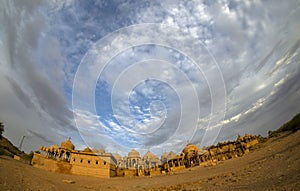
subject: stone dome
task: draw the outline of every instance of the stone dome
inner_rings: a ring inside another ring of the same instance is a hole
[[[183,149],[182,153],[185,155],[191,155],[197,153],[199,153],[200,150],[199,147],[193,144],[187,144],[187,146]]]
[[[114,155],[114,156],[117,161],[121,161],[122,159],[122,157],[117,153],[115,154]]]
[[[168,154],[169,153],[165,152],[161,155],[161,159],[166,159],[168,155]]]
[[[105,153],[105,150],[102,148],[98,150],[98,153],[102,154]]]
[[[99,151],[95,148],[96,147],[92,148],[92,152],[97,153]]]
[[[174,152],[172,151],[171,150],[167,156],[167,160],[168,160],[178,157],[178,155]]]
[[[139,158],[140,157],[140,153],[134,149],[132,150],[128,153],[128,157],[135,158]]]
[[[85,152],[94,152],[88,147],[87,147],[82,151]]]
[[[45,148],[44,146],[40,146],[39,148],[42,152],[43,150],[44,152]]]
[[[58,149],[58,145],[56,144],[49,147],[49,148],[51,152],[56,151]]]
[[[168,158],[168,154],[169,153],[165,152],[161,155],[161,162],[163,163],[167,162]]]
[[[60,148],[63,149],[70,150],[74,150],[75,148],[75,147],[70,140],[71,139],[69,139],[65,141],[61,143],[61,144]]]
[[[159,160],[158,156],[154,155],[152,152],[148,151],[143,157],[143,160]]]

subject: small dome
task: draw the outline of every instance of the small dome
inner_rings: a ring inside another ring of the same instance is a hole
[[[44,146],[40,146],[39,149],[42,151],[44,151],[45,146],[44,148]]]
[[[195,153],[199,153],[200,150],[199,147],[193,144],[187,144],[187,146],[183,149],[182,153],[184,153],[186,155],[190,155]]]
[[[158,156],[154,155],[152,152],[148,151],[143,157],[143,160],[159,160]]]
[[[132,150],[128,153],[128,157],[135,158],[139,158],[140,156],[139,152],[134,149]]]
[[[105,151],[102,147],[102,149],[100,149],[99,148],[98,153],[102,154],[106,152]]]
[[[167,158],[168,160],[178,157],[178,155],[172,151],[170,151],[170,152],[167,156]]]
[[[51,152],[55,152],[58,148],[58,145],[56,144],[49,147],[49,148]]]
[[[115,154],[114,155],[114,156],[117,161],[121,161],[122,159],[122,157],[117,153]]]
[[[85,152],[94,152],[88,147],[87,147],[82,151]]]
[[[51,144],[50,148],[57,149],[58,149],[58,145],[56,144],[52,145]]]
[[[169,153],[165,152],[161,155],[161,159],[166,159],[168,155],[168,154]]]
[[[74,150],[75,148],[75,147],[70,140],[69,138],[68,140],[67,140],[63,142],[62,142],[60,147],[61,149]]]
[[[94,147],[92,150],[92,152],[97,153],[99,151]]]

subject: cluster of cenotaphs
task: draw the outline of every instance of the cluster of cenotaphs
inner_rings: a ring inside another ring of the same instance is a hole
[[[100,150],[87,148],[83,150],[76,150],[70,139],[63,142],[59,145],[53,145],[49,147],[40,146],[40,152],[35,152],[32,161],[32,165],[45,170],[71,174],[92,176],[105,178],[119,176],[143,176],[159,174],[169,174],[182,169],[200,165],[213,165],[220,161],[238,157],[248,153],[251,148],[258,143],[261,137],[247,134],[244,136],[240,136],[234,141],[219,143],[215,146],[211,146],[204,150],[200,149],[195,144],[187,144],[186,146],[179,155],[172,151],[163,153],[160,158],[151,152],[149,151],[142,157],[139,152],[134,149],[129,152],[127,156],[121,157],[117,152],[116,154],[106,153],[104,149],[100,149]]]

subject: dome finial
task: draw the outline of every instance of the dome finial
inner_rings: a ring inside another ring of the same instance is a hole
[[[70,150],[74,150],[75,148],[75,147],[70,140],[70,136],[68,139],[68,140],[62,142],[60,148]]]

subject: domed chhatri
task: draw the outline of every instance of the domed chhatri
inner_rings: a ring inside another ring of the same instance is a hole
[[[75,146],[74,146],[69,138],[68,140],[61,142],[60,147],[58,145],[54,145],[47,147],[41,146],[40,148],[41,152],[35,152],[32,161],[32,165],[39,168],[51,171],[68,173],[78,175],[84,175],[105,178],[117,176],[117,162],[111,153],[106,153],[103,148],[100,153],[96,148],[92,149],[88,147],[82,150],[75,150]]]
[[[98,153],[105,153],[105,150],[102,148],[98,150]]]
[[[168,158],[168,154],[169,153],[165,152],[161,155],[161,162],[163,163],[167,162]]]
[[[140,153],[134,149],[133,149],[128,153],[128,157],[135,158],[136,157],[140,157]]]
[[[116,153],[114,155],[115,158],[118,162],[122,160],[122,156],[121,158],[120,154]]]
[[[85,152],[92,153],[93,151],[88,147],[87,147],[82,151]]]
[[[70,139],[69,137],[69,139],[61,143],[61,144],[60,148],[63,149],[70,150],[74,150],[75,148],[75,147],[72,143]]]
[[[183,150],[182,153],[184,153],[186,155],[194,154],[195,153],[199,153],[200,150],[199,147],[193,144],[190,143],[188,144],[187,145]]]
[[[116,152],[115,157],[118,162],[118,167],[122,168],[131,169],[138,169],[138,173],[146,173],[142,170],[144,170],[148,168],[157,168],[161,163],[161,162],[158,156],[149,151],[142,157],[138,151],[134,149],[132,149],[128,154],[128,156],[124,156],[123,158],[118,154]]]
[[[174,151],[170,151],[167,156],[167,160],[170,160],[174,158],[177,158],[178,156]]]
[[[88,147],[83,150],[76,150],[70,139],[71,138],[61,143],[60,147],[57,145],[53,145],[49,147],[40,146],[41,153],[35,152],[32,161],[33,166],[52,171],[60,171],[64,170],[66,166],[70,167],[69,173],[74,174],[101,177],[126,176],[143,176],[168,173],[172,173],[175,171],[201,165],[213,165],[220,161],[222,161],[242,156],[248,153],[250,148],[259,143],[261,137],[246,134],[245,136],[238,136],[237,140],[220,143],[210,146],[204,150],[200,149],[197,145],[189,143],[183,149],[180,155],[172,151],[163,153],[160,158],[149,150],[142,156],[137,150],[133,149],[127,154],[129,155],[123,157],[117,153],[113,155],[110,153],[106,153],[103,148],[98,150],[95,148],[91,149]],[[51,163],[47,161],[52,160]],[[51,165],[56,163],[58,165]]]
[[[143,156],[143,160],[159,160],[159,157],[155,155],[150,151],[149,151]]]
[[[143,160],[145,163],[145,167],[148,168],[154,167],[160,165],[161,163],[161,162],[158,156],[157,156],[150,151],[149,151],[143,156]]]

